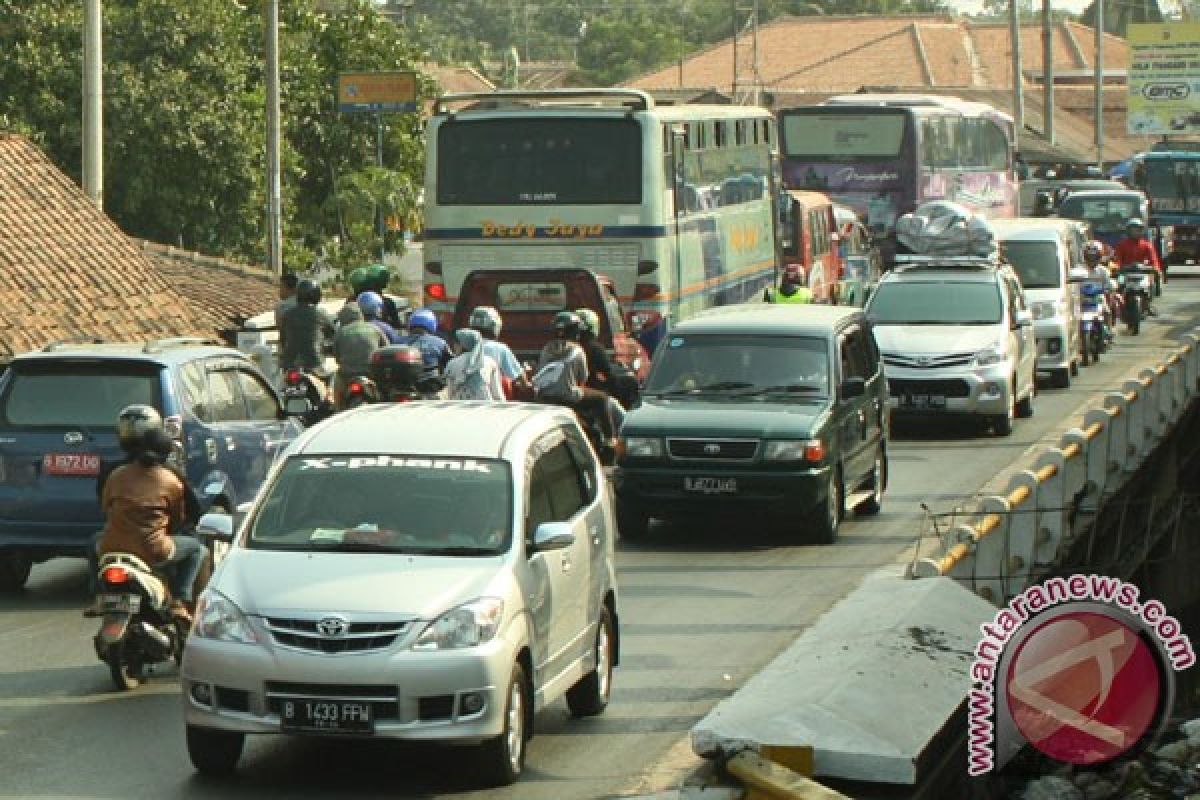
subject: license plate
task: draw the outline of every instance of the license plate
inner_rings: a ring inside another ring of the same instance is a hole
[[[287,730],[332,733],[350,733],[355,734],[374,733],[371,703],[331,699],[283,698],[280,702],[280,714],[282,727]]]
[[[946,404],[946,400],[945,396],[939,395],[906,395],[901,397],[900,405],[905,408],[924,409],[938,409],[945,408]]]
[[[43,471],[48,474],[62,476],[95,476],[99,473],[101,462],[100,456],[96,454],[82,453],[50,453],[43,456]]]
[[[124,594],[104,594],[100,596],[100,605],[103,612],[108,613],[112,612],[135,613],[140,609],[140,603],[141,599],[138,595]]]
[[[285,411],[290,414],[302,414],[307,413],[312,409],[311,404],[307,397],[303,395],[300,396],[286,395],[284,401]]]
[[[737,492],[737,480],[733,478],[688,477],[684,479],[684,487],[686,491],[710,494],[732,494]]]

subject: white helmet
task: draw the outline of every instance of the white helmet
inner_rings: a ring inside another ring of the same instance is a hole
[[[117,421],[117,433],[120,446],[127,452],[141,452],[160,449],[162,445],[162,440],[166,437],[163,420],[158,411],[149,405],[136,404],[125,407],[119,414]]]
[[[502,326],[502,321],[499,313],[495,308],[488,306],[478,306],[471,312],[468,322],[468,327],[475,329],[489,337],[495,339],[499,337]]]

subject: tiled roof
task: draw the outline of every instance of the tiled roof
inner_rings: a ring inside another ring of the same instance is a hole
[[[495,85],[475,69],[468,66],[444,66],[433,64],[423,64],[420,69],[435,81],[442,93],[483,92],[490,92],[495,90]]]
[[[1004,23],[981,23],[949,15],[867,16],[842,17],[781,17],[759,28],[758,39],[758,76],[765,90],[825,91],[836,92],[852,91],[863,85],[891,85],[933,88],[1011,88],[1009,30]],[[711,86],[724,93],[732,92],[734,40],[728,39],[686,58],[681,71],[677,62],[636,78],[625,85],[647,89]],[[1074,22],[1061,22],[1054,31],[1054,66],[1059,71],[1090,69],[1095,50],[1093,29]],[[1026,75],[1042,73],[1041,29],[1038,24],[1022,25],[1022,61]],[[1126,40],[1107,34],[1105,41],[1105,67],[1125,70],[1130,57]],[[752,83],[753,51],[750,33],[738,36],[739,82]]]
[[[18,135],[0,133],[0,361],[59,339],[94,337],[116,340],[136,340],[165,336],[209,333],[206,327],[135,244],[63,173],[34,145]]]
[[[206,256],[172,247],[139,240],[140,247],[170,284],[186,301],[207,332],[214,334],[236,327],[240,320],[260,314],[273,308],[278,301],[276,280],[265,268],[246,265]]]

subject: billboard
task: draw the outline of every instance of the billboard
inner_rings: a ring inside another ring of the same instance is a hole
[[[368,112],[378,113],[409,112],[416,111],[418,90],[416,74],[412,72],[366,72],[362,73],[343,73],[338,75],[338,111],[345,113]]]
[[[1127,131],[1131,134],[1179,135],[1200,134],[1200,23],[1169,23],[1165,24],[1131,24],[1128,29],[1128,39],[1131,51],[1128,85]]]

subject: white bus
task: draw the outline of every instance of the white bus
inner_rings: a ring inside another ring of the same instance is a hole
[[[424,233],[424,300],[447,322],[472,271],[586,269],[610,278],[632,328],[650,353],[669,325],[709,306],[750,300],[773,281],[778,261],[775,219],[778,162],[774,119],[765,109],[713,105],[657,106],[647,93],[625,89],[556,90],[442,96],[428,125]]]

